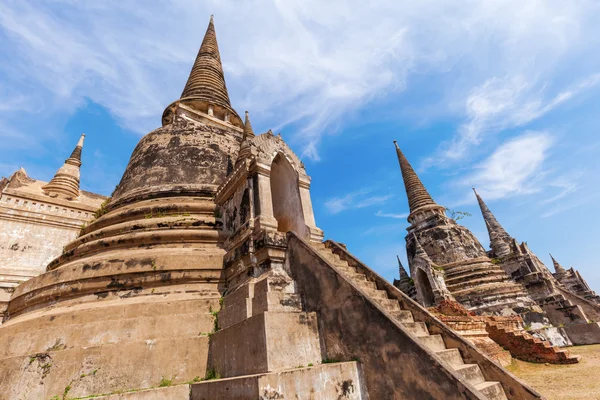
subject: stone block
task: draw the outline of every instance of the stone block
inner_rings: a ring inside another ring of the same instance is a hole
[[[341,399],[356,400],[369,398],[362,383],[358,364],[354,362],[345,362],[343,363],[327,364],[272,373],[237,377],[204,382],[192,385],[190,400],[207,400],[220,399],[253,400],[261,398],[268,399],[305,399],[336,400]]]
[[[211,336],[209,366],[223,377],[229,377],[260,373],[272,372],[279,369],[292,368],[299,365],[315,364],[322,359],[318,335],[317,321],[315,313],[297,312],[293,313],[265,312],[217,332]]]
[[[219,326],[221,329],[225,329],[246,319],[252,315],[252,299],[246,298],[236,303],[230,304],[225,308],[220,311],[218,316],[219,320]]]
[[[573,344],[564,329],[565,328],[555,327],[550,327],[534,330],[529,331],[529,333],[538,338],[549,342],[554,346],[562,347],[569,346]]]
[[[255,295],[255,296],[252,300],[252,315],[257,315],[265,311],[282,312],[292,312],[301,311],[301,300],[299,295],[297,294],[278,292],[268,292]]]
[[[570,339],[574,345],[583,345],[596,344],[600,343],[600,323],[594,322],[595,323],[566,325],[564,329]]]

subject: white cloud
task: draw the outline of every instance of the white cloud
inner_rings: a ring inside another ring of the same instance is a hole
[[[539,118],[570,99],[582,91],[597,85],[600,81],[600,74],[593,74],[585,79],[564,89],[555,95],[548,98],[544,95],[544,87],[529,80],[524,76],[508,77],[501,79],[495,77],[487,80],[484,84],[473,89],[467,98],[465,104],[465,110],[467,121],[459,126],[456,136],[448,142],[442,144],[438,153],[427,160],[425,164],[441,164],[462,159],[467,152],[491,134],[497,133],[509,128],[519,127]]]
[[[335,197],[327,200],[324,204],[329,213],[333,214],[337,214],[343,211],[351,209],[357,209],[383,204],[388,200],[394,196],[392,195],[368,195],[372,192],[369,190],[362,190],[357,192],[352,193],[339,197]]]
[[[553,139],[547,132],[536,132],[530,131],[507,141],[496,149],[492,155],[477,165],[474,172],[462,180],[462,184],[475,186],[484,199],[491,200],[507,197],[518,194],[530,194],[540,190],[539,184],[544,175],[543,166],[544,162],[548,156],[548,152],[553,143]]]
[[[8,93],[19,102],[11,102],[11,107],[24,106],[40,115],[72,110],[87,97],[107,108],[125,126],[142,134],[158,126],[163,108],[179,96],[208,21],[208,14],[214,14],[230,94],[237,110],[250,109],[256,125],[279,129],[295,122],[293,140],[308,157],[318,158],[317,147],[322,135],[336,130],[349,114],[373,100],[403,90],[412,72],[443,76],[441,107],[451,107],[460,116],[466,110],[453,108],[467,99],[467,120],[459,135],[468,143],[482,130],[515,111],[517,122],[552,106],[552,99],[538,104],[535,94],[544,92],[540,88],[557,74],[558,65],[596,56],[598,7],[592,1],[565,2],[554,0],[527,2],[512,0],[500,2],[412,1],[385,0],[375,3],[342,0],[297,2],[272,0],[201,2],[186,0],[163,3],[124,1],[78,2],[66,0],[48,3],[23,1],[0,4],[0,39],[5,57],[0,58],[0,79],[9,85],[1,89],[0,100]],[[558,88],[554,100],[561,103],[573,94]],[[14,110],[0,107],[0,117],[14,118]]]
[[[391,218],[396,219],[404,219],[408,217],[409,213],[399,213],[401,214],[395,213],[386,213],[380,210],[375,214],[375,215],[379,217]]]

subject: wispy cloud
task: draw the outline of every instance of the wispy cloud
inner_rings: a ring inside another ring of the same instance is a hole
[[[473,185],[484,198],[490,200],[512,196],[516,194],[530,194],[540,190],[538,184],[543,176],[543,164],[553,143],[553,139],[548,133],[530,131],[507,141],[499,147],[486,159],[477,165],[474,172],[461,180],[462,186]],[[468,201],[472,201],[471,195]]]
[[[385,0],[375,4],[344,0],[291,2],[272,0],[201,2],[186,0],[170,2],[168,7],[158,3],[108,0],[100,2],[34,2],[25,0],[0,4],[0,39],[5,57],[0,58],[0,79],[8,84],[1,90],[16,99],[0,107],[1,116],[12,119],[17,105],[47,115],[76,108],[87,98],[107,108],[123,126],[142,134],[158,126],[163,108],[179,96],[210,15],[214,12],[227,81],[235,108],[251,110],[257,126],[266,125],[278,129],[294,124],[293,141],[307,157],[317,158],[321,137],[342,127],[349,114],[373,101],[404,90],[413,71],[446,77],[453,84],[441,95],[458,115],[465,114],[467,118],[445,157],[458,157],[464,147],[505,118],[515,125],[559,104],[582,89],[577,84],[550,97],[538,96],[561,62],[583,54],[587,59],[596,53],[593,42],[579,39],[598,37],[597,10],[593,2],[519,1],[460,3],[450,0],[397,1]],[[595,86],[596,77],[579,85]],[[466,104],[466,108],[454,109],[456,103]],[[590,49],[582,48],[583,43],[590,43]]]
[[[375,215],[379,217],[391,218],[396,219],[404,219],[408,217],[409,213],[386,213],[380,210],[375,214]]]
[[[355,192],[339,197],[335,197],[327,200],[324,204],[329,213],[333,214],[337,214],[343,211],[351,209],[358,209],[383,204],[388,200],[394,196],[392,195],[372,195],[372,190],[363,190]]]
[[[426,161],[428,165],[445,163],[462,159],[470,149],[478,145],[488,136],[510,128],[519,127],[541,117],[586,89],[596,86],[600,83],[600,74],[593,74],[585,79],[570,86],[556,94],[547,98],[545,85],[533,82],[525,76],[507,77],[501,79],[496,77],[489,79],[482,85],[473,89],[465,101],[465,113],[468,121],[460,125],[454,138],[442,144],[438,152]]]
[[[584,175],[583,171],[576,170],[571,172],[571,173],[559,176],[549,183],[549,187],[556,188],[560,191],[558,193],[542,200],[542,204],[552,203],[565,197],[575,192],[581,188],[580,182],[578,180]]]
[[[565,212],[577,207],[580,207],[593,201],[598,199],[600,197],[600,193],[594,193],[586,195],[577,197],[569,200],[570,201],[561,202],[547,209],[541,215],[541,217],[546,218]]]

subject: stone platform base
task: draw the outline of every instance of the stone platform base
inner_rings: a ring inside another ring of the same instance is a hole
[[[239,400],[274,399],[325,400],[350,399],[354,400],[365,399],[367,395],[361,384],[359,368],[357,362],[345,362],[341,363],[324,364],[313,367],[300,368],[264,374],[249,375],[203,382],[192,385],[190,400],[234,399]]]
[[[583,345],[596,344],[600,343],[600,323],[596,322],[585,324],[576,324],[568,325],[564,326],[564,329],[574,345]]]

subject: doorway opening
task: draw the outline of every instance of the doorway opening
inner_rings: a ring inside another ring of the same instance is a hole
[[[302,237],[306,237],[307,231],[305,224],[300,195],[299,191],[298,176],[296,172],[285,156],[278,154],[273,161],[271,166],[270,181],[274,217],[277,221],[278,225],[278,231],[283,232],[293,231]]]

